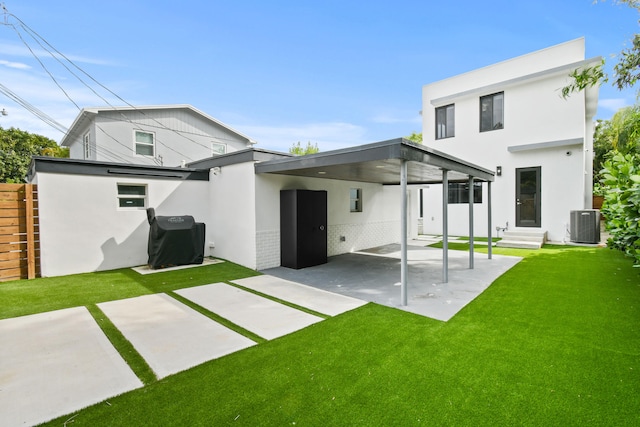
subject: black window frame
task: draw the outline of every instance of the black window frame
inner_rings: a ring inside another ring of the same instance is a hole
[[[479,97],[479,126],[480,132],[486,132],[504,129],[504,91]],[[495,116],[496,100],[497,97],[501,97],[501,113],[500,120],[496,120]],[[483,111],[483,101],[490,100],[490,110],[486,111]],[[485,126],[486,120],[482,120],[484,115],[490,118],[490,126]]]
[[[469,193],[468,182],[449,182],[448,185],[448,204],[468,204],[468,195]],[[474,182],[474,197],[473,203],[478,204],[482,203],[483,191],[482,182]]]
[[[450,138],[455,136],[455,104],[450,104],[443,106],[435,108],[435,140]],[[444,112],[444,122],[440,122],[441,116],[440,112]],[[443,128],[445,133],[441,132],[441,128]]]

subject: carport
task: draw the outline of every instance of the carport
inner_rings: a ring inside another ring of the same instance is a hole
[[[266,173],[383,184],[401,186],[401,234],[400,242],[401,262],[400,283],[402,305],[407,305],[407,279],[408,275],[407,244],[407,190],[409,185],[443,184],[443,225],[442,230],[443,240],[442,281],[447,284],[449,267],[448,250],[448,182],[467,182],[469,189],[469,269],[474,269],[473,182],[487,182],[488,209],[487,234],[491,243],[491,184],[494,179],[494,172],[484,168],[403,138],[390,140],[312,155],[283,158],[256,163],[256,173]],[[488,244],[488,259],[492,258],[492,245]]]

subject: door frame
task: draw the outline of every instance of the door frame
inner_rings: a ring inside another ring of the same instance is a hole
[[[515,202],[515,209],[516,227],[541,227],[541,182],[542,178],[541,173],[541,166],[532,167],[516,168],[515,171],[516,175]],[[523,220],[521,217],[521,201],[520,203],[521,195],[521,174],[524,172],[532,172],[532,171],[536,173],[536,186],[534,200],[535,218],[533,221],[529,220]]]

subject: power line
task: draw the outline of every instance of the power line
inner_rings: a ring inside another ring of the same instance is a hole
[[[22,106],[30,112],[55,129],[63,133],[67,133],[68,129],[64,126],[28,102],[20,97],[4,85],[0,84],[0,91],[6,96]]]

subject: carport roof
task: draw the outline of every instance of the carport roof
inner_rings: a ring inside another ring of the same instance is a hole
[[[448,170],[448,181],[453,182],[467,182],[470,175],[479,181],[494,181],[494,172],[476,165],[403,138],[395,139],[316,154],[275,159],[257,163],[255,167],[256,173],[267,173],[375,183],[390,185],[400,185],[400,174],[402,161],[407,161],[407,184],[426,184],[441,183],[443,179],[442,170]]]

